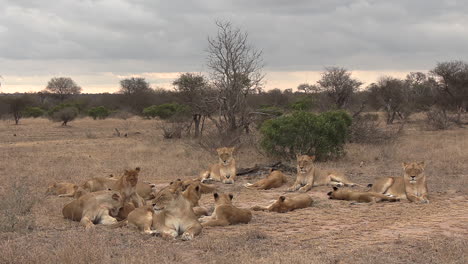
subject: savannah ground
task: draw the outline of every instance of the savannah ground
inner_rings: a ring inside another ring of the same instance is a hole
[[[346,201],[329,200],[326,195],[331,187],[314,187],[309,193],[315,200],[313,207],[282,214],[263,212],[253,212],[253,221],[246,225],[205,228],[200,236],[189,242],[179,240],[169,241],[156,237],[143,235],[127,228],[111,229],[100,226],[86,232],[78,223],[63,219],[60,209],[72,199],[43,195],[49,183],[63,181],[81,183],[90,177],[121,174],[125,168],[142,167],[140,179],[156,183],[159,188],[177,178],[191,178],[217,160],[216,155],[200,148],[189,139],[164,140],[155,121],[132,118],[127,120],[109,119],[102,121],[83,119],[72,122],[68,128],[44,119],[23,119],[18,126],[10,121],[0,121],[0,263],[247,263],[467,263],[468,244],[468,129],[459,128],[446,131],[426,131],[418,121],[408,124],[399,138],[386,144],[378,145],[350,144],[346,146],[346,156],[338,161],[318,164],[325,167],[336,167],[343,170],[355,182],[366,185],[378,176],[402,176],[401,162],[426,160],[430,204],[413,204],[406,201],[368,205],[351,205]],[[244,188],[243,184],[260,179],[260,175],[238,177],[234,185],[216,184],[219,190],[234,193],[234,205],[245,208],[258,204],[263,206],[284,193],[288,185],[276,190],[258,191]],[[247,167],[271,161],[250,144],[244,144],[236,153],[238,167]],[[203,196],[200,204],[209,208],[213,205],[212,194]],[[113,136],[114,128],[128,134],[127,138]],[[294,180],[294,175],[289,175],[289,186]],[[358,166],[364,160],[363,167]]]

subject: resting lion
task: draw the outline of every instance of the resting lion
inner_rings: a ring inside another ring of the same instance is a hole
[[[255,206],[250,209],[257,211],[269,211],[273,212],[284,213],[298,209],[309,207],[313,205],[313,199],[309,195],[305,194],[294,194],[296,195],[281,196],[271,204],[267,207]]]
[[[250,222],[252,218],[252,214],[249,209],[244,209],[235,207],[232,203],[233,195],[231,194],[222,194],[214,193],[215,205],[215,209],[213,213],[210,217],[206,217],[201,219],[203,221],[202,226],[221,226],[232,225],[242,223],[246,224]]]
[[[341,173],[333,171],[324,170],[317,168],[314,164],[315,156],[301,155],[297,155],[297,177],[295,183],[287,190],[292,191],[307,192],[314,186],[328,185],[341,186],[345,185],[350,186],[358,185],[350,181]]]
[[[74,197],[76,191],[79,187],[76,185],[72,183],[65,182],[61,182],[59,183],[54,183],[50,185],[49,186],[46,192],[46,194],[51,195],[58,195],[58,197]]]
[[[358,203],[376,203],[385,201],[394,202],[399,201],[399,198],[390,197],[383,194],[372,192],[363,192],[355,191],[347,189],[340,189],[336,187],[333,187],[333,191],[328,192],[329,199],[344,200],[350,201],[354,201]]]
[[[427,182],[426,177],[424,173],[425,165],[424,161],[420,162],[403,163],[404,173],[403,177],[388,177],[377,179],[375,183],[371,187],[371,191],[374,192],[392,196],[401,199],[407,199],[411,202],[429,203],[427,196],[428,195]]]
[[[89,193],[65,205],[62,211],[63,217],[74,221],[78,221],[87,228],[94,227],[94,224],[101,224],[108,225],[116,223],[118,221],[112,216],[116,216],[123,203],[123,198],[118,191],[97,191],[99,192]]]
[[[213,192],[215,188],[211,186],[202,183],[198,180],[186,180],[182,182],[183,196],[189,201],[192,207],[195,214],[199,217],[203,215],[208,215],[208,211],[206,208],[202,207],[199,205],[199,201],[203,193],[206,193]]]
[[[280,171],[272,171],[270,168],[270,172],[269,175],[265,178],[258,181],[253,184],[247,182],[244,186],[248,188],[252,188],[266,190],[273,188],[277,188],[282,186],[285,183],[287,183],[287,179],[285,175]]]
[[[235,161],[233,157],[234,147],[231,148],[225,147],[221,148],[218,148],[217,151],[219,159],[219,163],[212,165],[210,169],[201,173],[200,176],[202,183],[211,180],[220,181],[226,184],[233,184],[236,176],[236,166]]]
[[[126,220],[117,223],[112,225],[111,227],[121,227],[127,225],[136,228],[141,232],[145,234],[153,234],[158,232],[153,230],[152,231],[152,227],[154,212],[154,204],[149,204],[142,207],[137,208],[130,212]]]
[[[153,228],[157,230],[163,237],[175,238],[181,234],[182,240],[191,240],[195,236],[201,233],[202,227],[198,221],[196,216],[192,209],[190,202],[186,199],[182,193],[182,189],[180,185],[174,184],[160,190],[153,201],[155,213],[153,217]]]
[[[136,192],[136,188],[138,181],[138,175],[140,171],[139,166],[134,170],[125,170],[124,174],[119,178],[115,185],[115,190],[120,191],[124,198],[124,202],[128,202],[133,204],[135,208],[141,207],[145,205],[145,200]]]

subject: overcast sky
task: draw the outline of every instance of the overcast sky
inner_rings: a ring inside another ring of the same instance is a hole
[[[171,87],[170,83],[181,72],[205,72],[207,37],[216,34],[215,20],[229,20],[249,33],[250,42],[264,53],[267,88],[294,88],[302,82],[315,83],[323,66],[343,66],[353,71],[353,75],[365,82],[372,82],[381,75],[386,74],[402,77],[409,71],[428,70],[438,62],[455,59],[468,61],[468,1],[464,0],[240,0],[233,1],[205,0],[0,0],[0,71],[1,92],[33,91],[42,90],[52,76],[70,76],[87,92],[112,92],[117,90],[119,79],[131,76],[143,76],[154,86]]]

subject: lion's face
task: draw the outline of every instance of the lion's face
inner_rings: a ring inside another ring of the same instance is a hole
[[[233,195],[231,194],[222,193],[222,194],[215,193],[213,194],[215,201],[215,205],[231,205],[232,203]]]
[[[403,164],[404,172],[405,170],[404,178],[410,182],[412,184],[414,184],[424,177],[424,171],[425,163],[423,162],[414,162],[408,163],[404,162]]]
[[[313,167],[313,163],[315,159],[315,156],[302,155],[298,155],[297,158],[297,169],[298,173],[305,173],[309,172],[312,167]]]
[[[233,156],[234,148],[222,147],[224,148],[218,148],[217,151],[219,158],[220,162],[225,166],[230,165],[231,161],[233,160]]]
[[[134,170],[125,170],[124,175],[125,179],[124,179],[126,183],[127,183],[131,186],[134,187],[137,185],[138,181],[138,175],[140,171],[140,168],[138,167]]]
[[[123,201],[123,196],[118,192],[112,192],[111,198],[110,200],[111,208],[110,212],[111,216],[117,216],[121,207],[123,207],[124,199]]]
[[[167,186],[157,193],[155,199],[153,199],[153,207],[155,211],[159,211],[164,209],[167,207],[181,195],[180,192],[180,186],[175,186],[179,184],[172,184],[168,186]]]
[[[57,184],[55,183],[50,185],[49,185],[47,189],[46,194],[55,194],[57,188]]]

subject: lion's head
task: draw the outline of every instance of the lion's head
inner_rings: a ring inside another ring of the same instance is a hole
[[[234,147],[228,148],[230,147],[222,147],[224,148],[219,148],[216,150],[218,154],[219,158],[220,161],[222,165],[226,166],[230,165],[233,159],[233,153],[235,148]]]
[[[409,163],[405,162],[402,164],[404,169],[404,177],[409,183],[414,184],[421,180],[424,176],[424,174],[425,162],[423,161],[421,162],[411,162]]]
[[[133,170],[125,170],[123,177],[124,177],[124,184],[128,184],[132,187],[134,187],[137,185],[138,181],[138,175],[140,171],[140,168],[138,167]]]
[[[114,217],[117,216],[120,210],[120,208],[122,208],[124,204],[124,200],[122,195],[119,192],[115,191],[108,191],[110,192],[110,196],[109,194],[110,199],[107,199],[107,203],[109,203],[111,208],[110,207],[111,210],[109,211],[110,215]]]
[[[165,208],[170,207],[172,203],[176,201],[182,194],[182,180],[181,182],[179,178],[177,181],[173,182],[168,186],[167,186],[159,191],[156,195],[152,202],[154,210],[157,212],[158,211],[164,210]]]
[[[314,166],[313,163],[315,159],[315,156],[301,155],[297,155],[297,169],[298,173],[308,173],[313,167]]]
[[[214,195],[215,205],[230,205],[232,204],[232,200],[234,196],[232,194],[220,193],[222,194],[216,193],[215,194],[214,192],[213,197]]]

